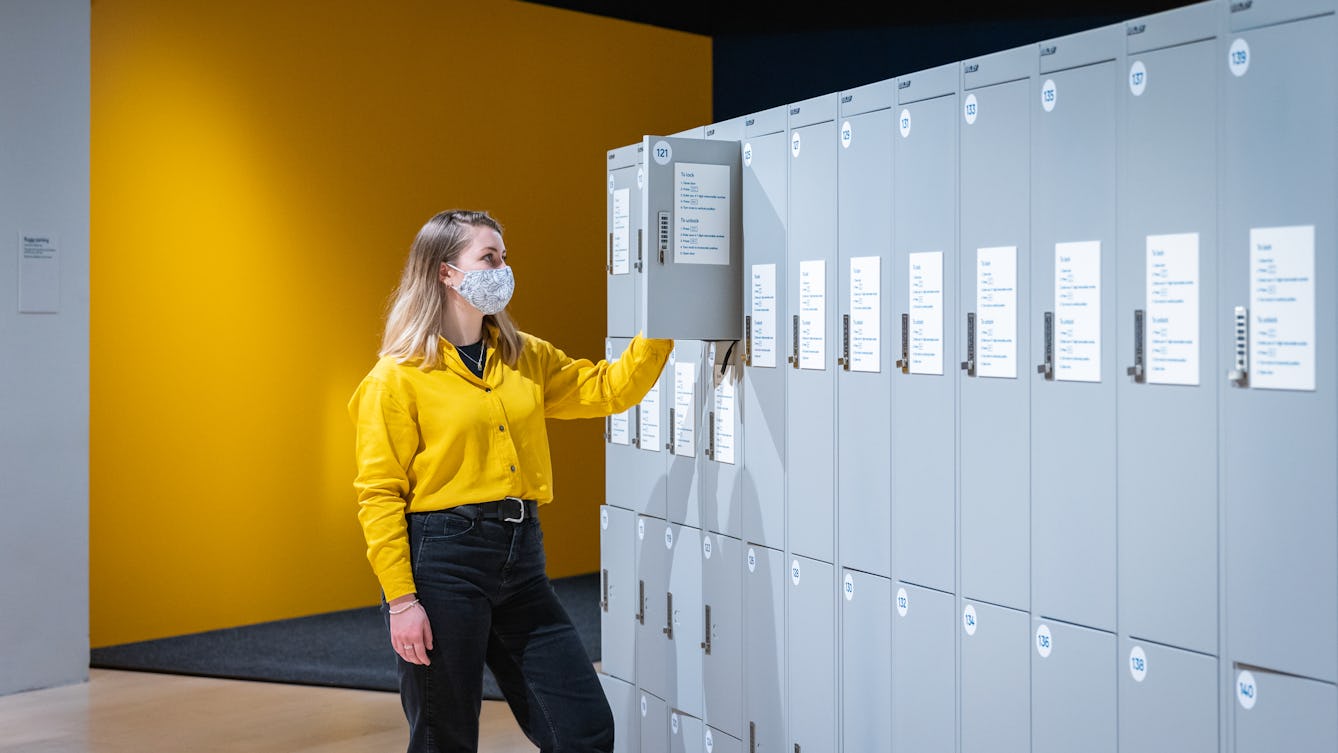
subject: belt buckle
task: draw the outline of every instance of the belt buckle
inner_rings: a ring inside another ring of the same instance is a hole
[[[523,522],[525,518],[525,502],[522,498],[508,496],[504,498],[503,502],[508,502],[513,501],[517,503],[518,512],[517,513],[518,517],[503,517],[504,522],[516,523]]]

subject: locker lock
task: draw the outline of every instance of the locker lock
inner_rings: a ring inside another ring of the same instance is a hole
[[[1234,311],[1234,369],[1228,373],[1228,380],[1236,387],[1245,388],[1249,386],[1249,344],[1248,309],[1243,306],[1235,306]]]
[[[1126,369],[1126,373],[1137,383],[1144,383],[1146,378],[1145,373],[1145,311],[1137,308],[1134,312],[1134,364]]]
[[[967,372],[967,376],[976,377],[976,315],[974,311],[967,313],[967,360],[961,363],[961,369]]]

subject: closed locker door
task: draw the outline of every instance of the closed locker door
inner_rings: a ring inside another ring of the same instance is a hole
[[[1070,753],[1077,750],[1093,753],[1114,753],[1116,749],[1117,717],[1116,671],[1118,664],[1115,635],[1096,630],[1033,617],[1032,678],[1031,717],[1032,721],[1032,753]]]
[[[668,453],[667,486],[666,500],[668,520],[674,523],[701,528],[699,460],[703,437],[699,419],[703,393],[702,380],[705,353],[702,342],[693,340],[681,340],[676,342],[666,367],[665,383],[670,387],[669,422],[665,445]]]
[[[746,609],[744,618],[745,640],[744,662],[746,726],[744,739],[751,753],[790,753],[786,723],[786,667],[785,634],[786,614],[784,602],[786,590],[783,586],[786,568],[783,552],[748,543],[745,555],[744,585]]]
[[[830,563],[834,558],[835,516],[834,491],[835,376],[831,365],[835,362],[836,241],[837,95],[828,95],[792,105],[789,118],[790,169],[789,173],[788,272],[789,330],[785,339],[790,345],[786,408],[787,453],[803,462],[789,464],[785,469],[788,551]]]
[[[1123,85],[1123,26],[1109,26],[1040,44],[1040,72],[1032,106],[1032,356],[1039,369],[1032,375],[1031,477],[1032,481],[1032,612],[1043,616],[1107,630],[1115,630],[1116,540],[1115,269],[1116,179],[1118,87]]]
[[[1029,373],[1030,227],[1029,147],[1036,58],[1034,45],[965,62],[960,134],[961,185],[958,332],[966,347],[959,368],[959,463],[961,595],[1025,611],[1030,605],[1030,380]]]
[[[1123,373],[1118,375],[1118,621],[1120,633],[1214,655],[1218,653],[1217,390],[1222,378],[1210,367],[1217,362],[1214,311],[1217,285],[1216,186],[1217,73],[1219,66],[1215,36],[1221,21],[1221,7],[1202,4],[1129,22],[1126,28],[1143,31],[1130,37],[1125,82],[1120,88],[1124,101],[1125,135],[1121,142],[1119,210],[1118,357]]]
[[[888,711],[892,706],[892,588],[890,579],[847,569],[843,571],[841,608],[842,612],[840,649],[841,659],[841,731],[842,749],[848,751],[890,751],[892,744],[892,719]]]
[[[1333,97],[1314,94],[1338,90],[1338,25],[1332,1],[1321,3],[1259,2],[1230,14],[1231,29],[1219,46],[1219,75],[1222,81],[1221,212],[1222,284],[1218,320],[1223,323],[1220,375],[1231,375],[1221,390],[1223,515],[1225,519],[1226,660],[1332,682],[1338,679],[1338,481],[1334,350],[1337,241],[1335,235],[1338,112]],[[1236,367],[1236,354],[1224,345],[1230,339],[1244,340],[1243,369]]]
[[[638,753],[640,746],[638,699],[635,686],[618,678],[601,673],[599,679],[611,709],[614,721],[614,753]]]
[[[642,259],[641,187],[644,183],[644,170],[640,163],[644,147],[639,143],[608,151],[608,194],[606,204],[607,244],[606,266],[607,288],[606,318],[607,334],[613,337],[629,338],[635,336],[641,325],[638,320],[637,277]]]
[[[666,365],[659,379],[650,389],[639,404],[632,409],[633,441],[636,452],[630,455],[627,466],[634,484],[632,492],[636,513],[662,519],[667,517],[668,457],[664,446],[669,440],[668,411],[673,399],[673,371]]]
[[[646,509],[645,490],[637,474],[640,459],[636,445],[635,406],[625,412],[605,418],[605,503],[634,512]],[[621,357],[629,342],[627,338],[606,338],[605,359],[611,362]]]
[[[892,410],[893,490],[895,545],[894,573],[899,580],[947,592],[956,590],[956,497],[955,488],[956,420],[955,332],[957,249],[959,66],[954,64],[898,78],[899,96],[894,152],[894,312],[898,315],[901,352]]]
[[[637,576],[637,603],[635,648],[636,662],[635,671],[638,688],[662,699],[666,697],[669,687],[668,669],[671,657],[667,632],[668,620],[667,604],[669,588],[670,559],[672,552],[672,529],[663,520],[639,515],[636,524]]]
[[[1218,660],[1212,656],[1126,638],[1120,641],[1124,669],[1119,676],[1119,750],[1124,753],[1215,753],[1223,748],[1219,743],[1218,684]]]
[[[670,712],[669,729],[669,747],[670,753],[705,753],[705,745],[704,726],[702,720],[676,710]]]
[[[1031,749],[1030,720],[1031,716],[1030,637],[1030,616],[1026,613],[977,601],[962,600],[959,630],[961,645],[961,753],[1028,753]]]
[[[630,511],[606,505],[600,509],[601,577],[602,585],[600,622],[601,668],[603,672],[628,682],[635,682],[635,649],[637,601],[636,544],[636,515]]]
[[[708,343],[703,379],[702,426],[708,435],[703,441],[705,447],[699,451],[703,521],[703,529],[735,538],[742,537],[742,459],[741,402],[743,358],[741,342],[722,342]]]
[[[804,557],[792,556],[787,575],[790,593],[787,605],[789,688],[789,719],[793,749],[814,751],[835,750],[837,698],[836,675],[837,660],[836,617],[836,588],[833,565]]]
[[[950,594],[903,583],[894,583],[897,589],[894,599],[896,615],[893,619],[892,707],[893,751],[915,751],[919,753],[953,752],[956,746],[956,717],[955,598]]]
[[[703,597],[704,625],[706,636],[703,651],[703,669],[705,722],[737,739],[744,735],[743,615],[744,595],[743,591],[744,553],[740,540],[706,532],[702,538]]]
[[[708,725],[704,733],[704,745],[705,753],[746,753],[742,741]]]
[[[789,343],[786,265],[789,152],[786,124],[787,108],[778,107],[748,117],[742,154],[744,166],[744,198],[746,308],[745,363],[741,417],[746,441],[742,444],[743,468],[742,490],[743,496],[742,520],[745,539],[777,550],[785,547],[786,374],[785,345]]]
[[[1234,720],[1234,753],[1272,753],[1276,751],[1338,751],[1338,691],[1333,684],[1258,669],[1249,670],[1236,666],[1232,691],[1236,699],[1230,707]]]
[[[891,390],[892,356],[888,345],[893,336],[890,296],[892,281],[892,150],[894,79],[842,93],[838,179],[838,321],[836,477],[839,565],[886,577],[891,575],[890,517],[891,511]]]
[[[665,700],[643,691],[639,693],[640,733],[640,753],[669,753],[669,708]]]
[[[699,529],[670,524],[665,538],[671,549],[670,556],[669,590],[666,596],[666,609],[670,617],[666,630],[670,662],[668,687],[665,698],[675,708],[699,719],[703,713],[703,652],[704,634],[702,588],[702,538]]]

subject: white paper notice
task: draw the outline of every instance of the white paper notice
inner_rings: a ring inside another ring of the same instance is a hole
[[[765,264],[752,266],[752,300],[751,304],[752,344],[751,365],[755,367],[776,367],[776,264]]]
[[[714,460],[721,463],[735,464],[735,439],[734,434],[735,416],[735,389],[732,371],[727,373],[715,390],[714,401]]]
[[[1150,383],[1188,385],[1199,385],[1199,237],[1197,233],[1151,235],[1146,238],[1146,316],[1144,327],[1146,370],[1146,381]]]
[[[675,263],[728,265],[730,261],[730,173],[728,165],[676,163]]]
[[[850,294],[849,367],[851,371],[880,372],[881,338],[880,327],[881,323],[880,256],[850,258]]]
[[[1055,376],[1057,380],[1099,382],[1101,374],[1101,280],[1100,241],[1056,243],[1055,250]]]
[[[943,371],[943,288],[942,251],[909,253],[908,270],[910,305],[909,325],[910,329],[909,346],[910,372],[916,374],[928,374],[941,375]]]
[[[630,270],[630,189],[625,188],[614,191],[612,266],[612,274],[627,274]]]
[[[1016,246],[977,248],[977,300],[976,363],[977,375],[981,377],[1017,378],[1017,331]]]
[[[650,389],[640,403],[638,432],[640,449],[653,452],[660,452],[660,383],[659,381]]]
[[[59,263],[55,241],[51,236],[40,234],[20,234],[19,242],[19,313],[58,313],[60,300]]]
[[[805,260],[800,262],[799,299],[799,346],[800,368],[819,370],[825,369],[825,337],[826,331],[825,312],[825,260]]]
[[[695,399],[696,373],[696,364],[679,360],[674,366],[674,381],[675,389],[674,408],[675,414],[673,443],[675,455],[690,458],[695,456],[695,429],[696,407]]]
[[[610,416],[610,442],[614,444],[625,445],[630,444],[630,430],[629,411],[625,411],[621,413]]]
[[[1315,239],[1314,226],[1289,226],[1250,229],[1251,268],[1250,385],[1257,388],[1270,389],[1315,390]]]

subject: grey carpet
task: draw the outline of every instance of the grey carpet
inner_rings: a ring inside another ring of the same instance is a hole
[[[90,667],[398,692],[396,663],[379,606],[375,606],[93,649],[90,658]],[[551,584],[579,633],[592,663],[600,659],[599,573],[554,579]],[[484,699],[503,700],[495,680],[485,666]]]

